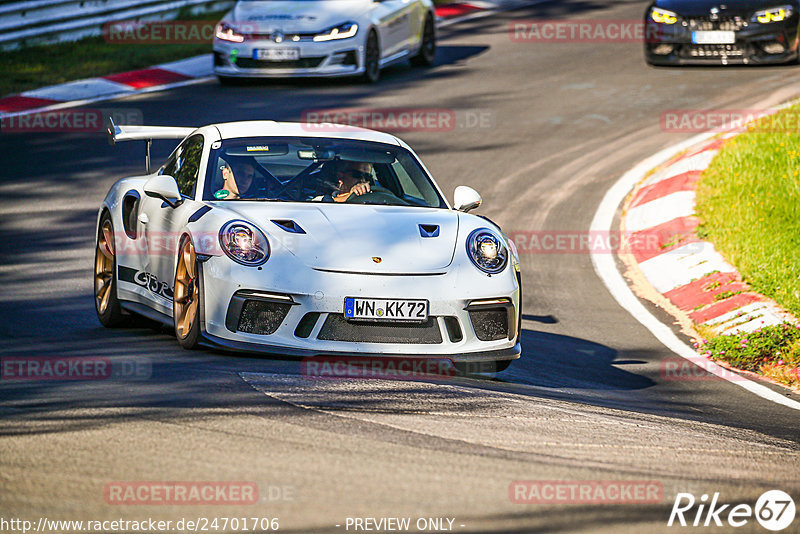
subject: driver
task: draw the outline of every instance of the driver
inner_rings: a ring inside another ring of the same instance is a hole
[[[365,162],[345,161],[339,163],[336,174],[338,182],[338,188],[333,194],[333,198],[334,202],[344,202],[352,195],[360,196],[371,191],[370,181],[372,177],[373,168],[371,163]]]
[[[256,175],[256,170],[252,163],[246,162],[238,163],[234,162],[230,163],[226,162],[222,169],[222,176],[224,181],[223,188],[215,193],[215,197],[221,199],[235,199],[247,197],[254,183]]]

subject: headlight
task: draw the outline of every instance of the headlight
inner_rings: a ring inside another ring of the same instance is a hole
[[[356,35],[359,26],[353,22],[347,22],[318,34],[314,36],[313,40],[316,42],[344,39],[352,37]]]
[[[244,35],[238,33],[236,29],[231,25],[225,22],[221,22],[217,25],[215,34],[217,38],[223,40],[227,41],[240,43],[244,41]]]
[[[263,233],[253,225],[241,220],[234,220],[224,224],[219,233],[219,238],[222,249],[230,258],[239,263],[248,266],[257,266],[266,262],[270,254],[269,244]]]
[[[491,274],[495,274],[501,272],[505,267],[508,261],[508,250],[502,239],[489,229],[485,228],[480,228],[471,232],[467,239],[467,252],[474,265],[484,272]]]
[[[678,15],[676,13],[666,10],[654,7],[651,7],[650,18],[655,22],[670,25],[676,23],[678,19]]]
[[[761,23],[781,22],[792,15],[793,11],[792,7],[789,5],[784,5],[759,11],[754,14],[751,20]]]

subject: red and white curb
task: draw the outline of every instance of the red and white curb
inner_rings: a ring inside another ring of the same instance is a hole
[[[50,111],[121,97],[136,93],[160,91],[213,79],[212,54],[205,54],[199,56],[155,66],[150,68],[93,78],[84,79],[28,91],[0,99],[0,119],[37,112]],[[438,6],[436,10],[438,26],[444,27],[463,21],[487,15],[494,12],[537,3],[538,1],[515,0],[502,2],[476,0],[468,2],[457,2]]]
[[[640,301],[618,269],[614,256],[600,251],[592,251],[591,258],[595,271],[610,293],[620,306],[652,333],[654,337],[675,354],[709,373],[738,386],[764,399],[800,411],[800,403],[744,375],[734,374],[728,369],[700,355],[675,334],[671,326],[663,323]],[[715,136],[716,132],[708,132],[664,149],[642,161],[622,175],[605,194],[591,222],[590,232],[610,232],[616,229],[615,220],[617,209],[636,187],[650,176],[654,183],[660,180],[654,175],[650,175],[651,171],[671,161],[681,166],[673,167],[673,172],[682,168],[684,172],[692,171],[691,166],[697,164],[697,160],[688,159],[698,153],[697,146],[711,149],[710,145],[703,145]],[[685,152],[682,162],[675,158]],[[665,172],[660,178],[667,179]],[[724,319],[724,314],[716,319]]]
[[[750,332],[764,326],[781,324],[786,321],[797,322],[793,317],[767,298],[751,290],[734,267],[724,260],[711,243],[697,238],[696,231],[699,221],[695,215],[695,191],[699,177],[718,153],[724,141],[736,134],[729,133],[711,141],[706,141],[670,161],[638,185],[631,194],[623,211],[621,225],[633,242],[642,241],[647,235],[658,240],[657,246],[650,246],[643,250],[633,250],[630,255],[643,276],[655,289],[697,324],[709,326],[720,335],[745,331]]]
[[[138,93],[177,87],[207,79],[212,73],[212,54],[202,55],[149,68],[101,77],[85,79],[28,91],[0,99],[0,117],[7,117],[39,111],[49,111]]]

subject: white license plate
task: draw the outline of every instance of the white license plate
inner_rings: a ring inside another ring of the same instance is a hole
[[[696,44],[734,44],[736,40],[735,32],[731,31],[694,31],[692,34],[692,42]]]
[[[300,52],[299,48],[286,48],[282,47],[280,48],[256,49],[253,52],[253,58],[257,60],[270,60],[275,61],[292,60],[296,60],[300,58]]]
[[[345,319],[356,319],[378,321],[412,321],[425,322],[428,317],[428,300],[398,299],[385,299],[365,298],[345,297],[344,313]]]

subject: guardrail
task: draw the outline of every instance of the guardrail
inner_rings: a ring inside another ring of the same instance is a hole
[[[75,40],[85,37],[101,35],[103,25],[108,22],[123,20],[167,20],[175,18],[179,13],[200,14],[205,12],[223,10],[233,6],[235,0],[26,0],[9,2],[0,4],[0,50],[8,50],[33,45]]]

